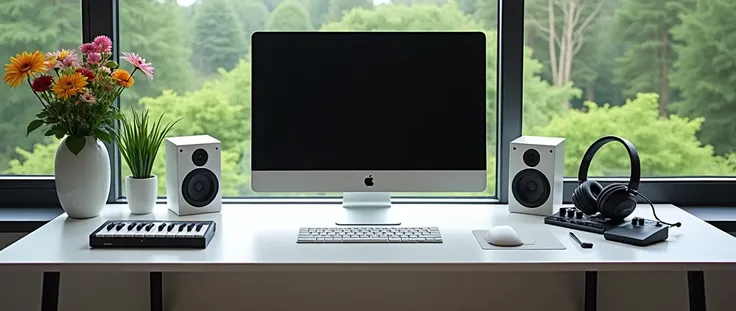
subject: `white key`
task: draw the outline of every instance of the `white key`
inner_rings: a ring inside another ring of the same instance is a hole
[[[126,237],[128,233],[127,225],[120,230],[121,231],[117,231],[114,233],[114,237]]]
[[[178,227],[174,229],[178,232],[176,232],[175,238],[185,238],[187,236],[188,232],[186,231],[186,227],[181,231],[179,231]]]
[[[153,227],[148,231],[146,231],[145,227],[143,228],[144,232],[144,236],[148,238],[152,238],[155,237],[155,236],[158,231],[158,225],[160,225],[160,222],[153,222]]]
[[[138,226],[137,224],[135,228],[132,229],[135,231],[133,236],[136,237],[144,237],[145,235],[145,225],[140,228],[140,230],[138,230]]]
[[[155,233],[154,237],[159,238],[164,238],[168,232],[166,231],[167,229],[168,224],[167,223],[163,223],[165,225],[163,229],[160,232],[158,228],[162,223],[157,223],[154,228],[155,229]]]
[[[194,236],[198,238],[203,238],[208,228],[208,226],[207,224],[203,224],[201,228],[198,232],[195,232],[195,234]],[[195,229],[196,230],[196,226]]]
[[[166,237],[168,238],[172,238],[175,237],[178,232],[178,225],[174,225],[174,226],[171,231],[167,231],[168,229],[168,224],[166,229],[165,229],[166,233]]]
[[[95,235],[98,237],[107,237],[109,233],[109,232],[106,227],[104,227]]]

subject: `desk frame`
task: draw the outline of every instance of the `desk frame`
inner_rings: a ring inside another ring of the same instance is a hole
[[[689,302],[689,311],[706,311],[706,302],[704,278],[704,271],[687,271]],[[58,311],[58,306],[59,294],[60,272],[44,272],[43,277],[41,311]],[[162,272],[150,272],[149,275],[150,280],[149,284],[150,306],[150,311],[164,311],[164,285]],[[597,311],[597,271],[586,271],[584,283],[584,311]]]

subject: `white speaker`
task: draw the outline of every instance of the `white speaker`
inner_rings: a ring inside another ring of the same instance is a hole
[[[221,190],[221,142],[207,134],[197,136],[172,137],[165,140],[166,165],[167,204],[169,209],[180,216],[213,212],[220,212],[222,197]]]
[[[508,201],[509,211],[513,213],[519,213],[548,216],[552,214],[562,206],[563,192],[564,160],[565,155],[564,138],[529,136],[521,136],[510,143],[509,160],[509,190]]]

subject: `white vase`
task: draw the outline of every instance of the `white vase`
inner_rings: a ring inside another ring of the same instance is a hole
[[[91,136],[87,136],[84,148],[76,156],[69,150],[66,144],[67,137],[63,138],[56,152],[55,163],[55,178],[56,190],[62,207],[70,218],[90,218],[98,216],[106,204],[110,187],[111,169],[108,151],[103,143]]]
[[[142,179],[135,179],[130,176],[126,177],[125,183],[128,206],[132,214],[148,214],[152,212],[155,206],[157,195],[157,191],[158,187],[157,182],[157,176],[152,176],[154,177]]]

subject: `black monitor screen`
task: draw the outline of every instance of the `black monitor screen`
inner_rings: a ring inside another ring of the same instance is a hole
[[[393,33],[261,32],[252,36],[252,91],[251,115],[252,171],[358,170],[484,170],[486,166],[486,36],[481,32]]]

